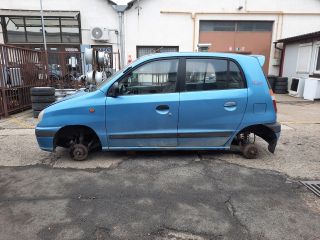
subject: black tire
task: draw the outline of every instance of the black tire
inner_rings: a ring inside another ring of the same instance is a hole
[[[287,94],[287,90],[275,90],[275,92],[273,93],[278,94]]]
[[[287,91],[287,86],[276,86],[275,89],[275,91]]]
[[[281,82],[288,82],[288,78],[286,77],[279,77],[276,79],[276,83]]]
[[[33,110],[33,117],[36,118],[38,117],[41,111]]]
[[[277,77],[272,75],[269,75],[267,78],[271,88],[274,89],[275,84],[277,79]]]
[[[269,83],[271,88],[273,88],[275,84],[275,79],[271,78],[269,79],[268,77],[268,81]]]
[[[44,103],[55,102],[55,96],[53,95],[49,96],[31,96],[31,102],[34,103]]]
[[[32,109],[38,111],[40,111],[44,109],[51,104],[53,103],[32,103]]]
[[[275,87],[282,86],[286,86],[287,87],[288,86],[288,82],[283,82],[285,81],[281,82],[277,82],[275,85]]]
[[[35,88],[31,88],[30,91],[32,96],[51,96],[55,94],[55,88],[51,87],[33,87]]]

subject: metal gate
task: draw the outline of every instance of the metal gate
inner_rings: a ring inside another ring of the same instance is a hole
[[[11,113],[23,110],[31,106],[30,91],[30,87],[41,86],[48,86],[48,80],[46,76],[44,64],[44,55],[40,52],[38,52],[28,49],[5,45],[0,45],[0,112],[0,116],[7,116]]]
[[[16,112],[24,110],[31,107],[30,88],[34,87],[47,86],[63,89],[78,89],[85,86],[85,81],[79,81],[81,75],[92,69],[95,69],[95,66],[89,66],[84,64],[83,58],[83,53],[79,52],[49,52],[47,53],[30,49],[0,44],[0,118]],[[120,64],[119,53],[115,52],[109,55],[112,60],[111,73],[119,70]]]

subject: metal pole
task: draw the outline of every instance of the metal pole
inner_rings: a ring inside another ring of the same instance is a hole
[[[125,65],[125,53],[124,48],[125,48],[124,44],[124,40],[123,25],[123,12],[119,11],[118,13],[119,17],[119,27],[120,43],[120,47],[121,59],[120,57],[121,61],[121,67],[119,68],[123,68]]]
[[[47,50],[47,46],[45,32],[44,20],[43,13],[42,0],[40,0],[40,7],[41,21],[42,27],[43,39],[44,49],[46,53]]]
[[[47,79],[49,75],[48,60],[47,44],[46,40],[45,29],[44,21],[43,12],[42,0],[40,0],[40,9],[41,21],[43,37],[44,52],[45,62],[45,68],[46,68],[44,72],[44,77],[45,81]]]

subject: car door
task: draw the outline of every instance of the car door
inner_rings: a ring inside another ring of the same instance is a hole
[[[180,104],[178,130],[178,147],[189,147],[220,148],[224,146],[237,129],[241,122],[247,105],[247,90],[244,76],[239,66],[236,62],[227,59],[211,58],[184,58],[186,68],[183,87],[180,94]]]
[[[106,125],[109,149],[119,148],[152,148],[177,147],[177,132],[179,101],[179,94],[177,90],[179,59],[175,59],[160,59],[145,63],[134,68],[118,81],[120,91],[117,97],[108,96],[106,100]]]

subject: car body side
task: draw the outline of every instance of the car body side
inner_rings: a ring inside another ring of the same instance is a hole
[[[95,91],[86,93],[82,92],[63,100],[48,107],[45,111],[43,120],[39,122],[36,128],[36,134],[39,145],[42,150],[49,151],[54,151],[56,144],[55,139],[59,131],[64,128],[70,126],[88,127],[96,134],[100,141],[101,146],[103,150],[109,150],[108,137],[108,127],[105,120],[108,116],[106,112],[107,100],[107,94],[111,86],[122,77],[125,72],[135,68],[147,61],[152,61],[157,59],[174,57],[179,58],[197,57],[214,58],[222,58],[229,59],[237,63],[241,68],[247,84],[247,102],[241,122],[227,142],[222,146],[215,147],[218,149],[229,149],[232,142],[236,135],[241,131],[252,126],[264,126],[268,132],[265,137],[263,133],[259,135],[271,144],[276,144],[277,139],[279,138],[280,130],[279,124],[276,123],[276,114],[268,85],[258,59],[253,57],[234,54],[204,53],[166,53],[164,54],[155,54],[139,59],[129,66],[123,69],[121,74],[117,74]],[[198,147],[196,146],[189,146],[190,150]],[[212,90],[212,94],[221,90]],[[172,148],[179,149],[179,146]],[[145,150],[142,146],[140,150]]]

